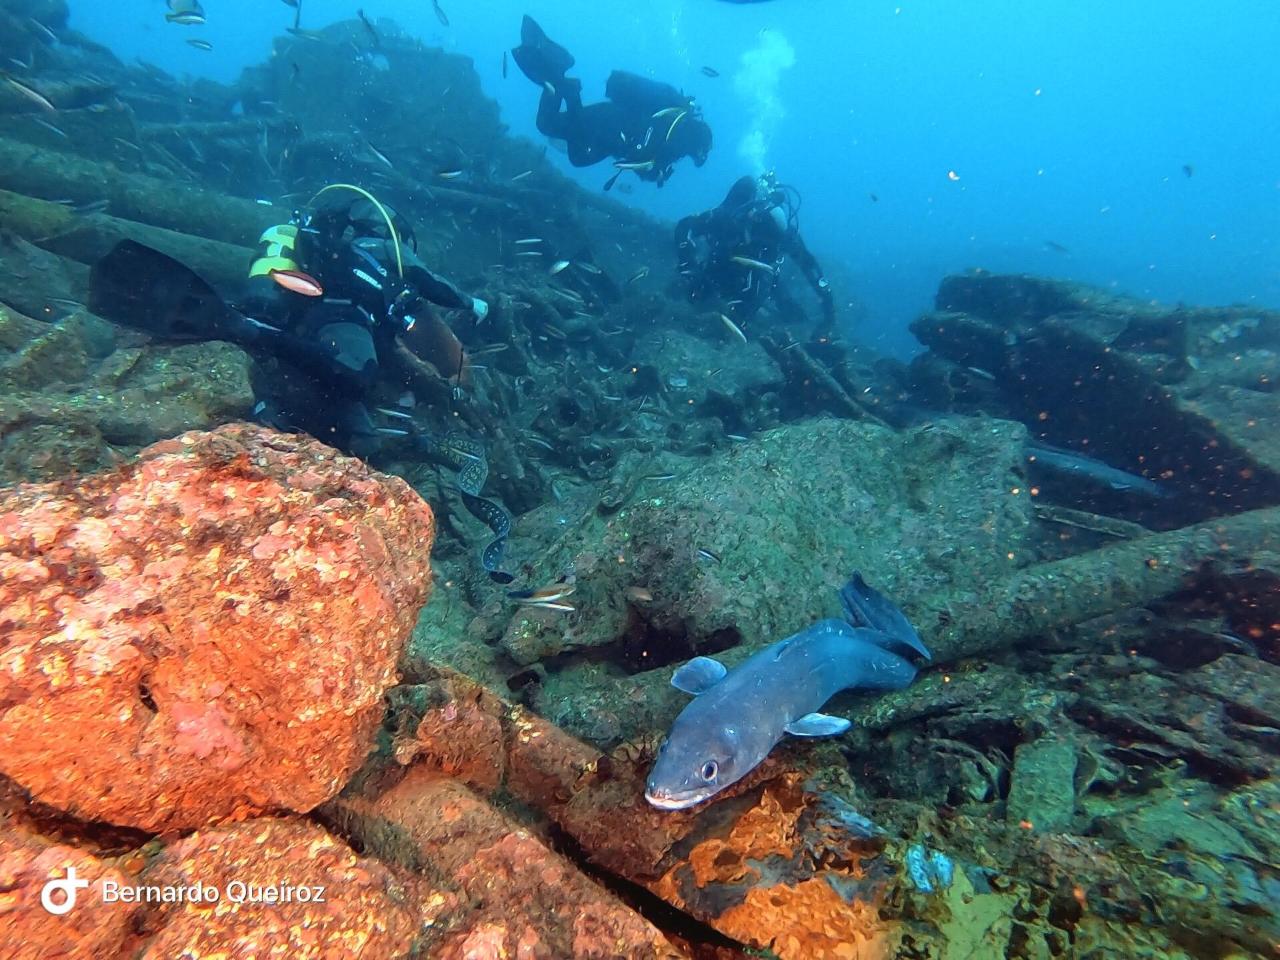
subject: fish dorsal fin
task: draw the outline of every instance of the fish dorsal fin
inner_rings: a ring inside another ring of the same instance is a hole
[[[789,734],[797,736],[817,737],[838,735],[843,733],[851,727],[851,722],[847,719],[815,712],[801,717],[785,725],[784,730]]]
[[[702,655],[691,660],[677,669],[671,680],[672,686],[682,691],[696,696],[704,692],[721,680],[727,673],[727,668],[717,660]]]

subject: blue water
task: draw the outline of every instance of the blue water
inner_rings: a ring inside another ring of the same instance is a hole
[[[841,299],[859,301],[866,314],[856,333],[882,348],[903,354],[913,347],[904,325],[928,305],[943,274],[970,267],[1067,277],[1166,302],[1280,304],[1280,5],[1271,0],[1241,0],[1225,5],[1168,0],[998,0],[915,3],[790,0],[739,6],[710,0],[483,2],[441,1],[451,26],[439,24],[428,0],[365,0],[370,19],[389,17],[425,41],[470,56],[512,131],[542,141],[532,125],[538,91],[513,65],[502,79],[501,52],[518,41],[520,14],[528,12],[576,55],[586,99],[600,97],[608,70],[621,67],[667,80],[698,96],[717,141],[705,168],[683,164],[662,191],[642,183],[620,199],[670,219],[718,203],[733,178],[769,167],[803,193],[802,231],[837,282]],[[293,23],[294,9],[273,0],[206,0],[206,27],[165,24],[160,0],[124,0],[110,4],[73,3],[71,24],[130,59],[137,55],[172,72],[229,80],[270,53],[272,39]],[[357,3],[304,0],[302,26],[313,29],[354,15]],[[598,190],[611,171],[604,165],[574,173],[583,184]],[[197,35],[215,44],[210,54],[183,43]]]

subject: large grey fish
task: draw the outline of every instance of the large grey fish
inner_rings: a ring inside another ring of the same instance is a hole
[[[865,584],[856,573],[841,599],[871,626],[858,627],[837,619],[825,619],[757,653],[731,671],[712,658],[697,657],[677,669],[671,684],[696,696],[677,717],[647,780],[645,799],[658,808],[676,810],[696,805],[736,782],[757,766],[784,736],[827,736],[841,734],[851,726],[849,720],[817,712],[840,689],[900,689],[912,683],[917,667],[894,650],[904,648],[930,655],[896,607]],[[911,636],[885,632],[899,630],[905,624]]]
[[[1024,449],[1028,461],[1056,473],[1074,477],[1115,490],[1141,495],[1153,499],[1165,499],[1173,495],[1171,490],[1143,477],[1125,471],[1083,454],[1042,444],[1027,444]]]

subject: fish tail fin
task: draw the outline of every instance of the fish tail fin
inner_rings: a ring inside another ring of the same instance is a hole
[[[928,660],[932,659],[930,652],[916,631],[896,604],[866,583],[859,571],[854,571],[849,580],[839,591],[840,601],[848,622],[856,628],[867,628],[885,639],[880,646],[905,653],[909,652]]]
[[[873,625],[862,614],[859,609],[858,592],[860,586],[865,587],[865,583],[859,571],[854,571],[845,585],[840,588],[839,597],[846,619],[853,627],[869,627]]]

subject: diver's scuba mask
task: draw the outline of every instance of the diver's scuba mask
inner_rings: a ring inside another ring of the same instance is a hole
[[[793,232],[798,229],[797,204],[792,202],[792,194],[796,193],[795,189],[779,182],[775,171],[768,171],[757,178],[757,210],[769,216],[783,232]]]

